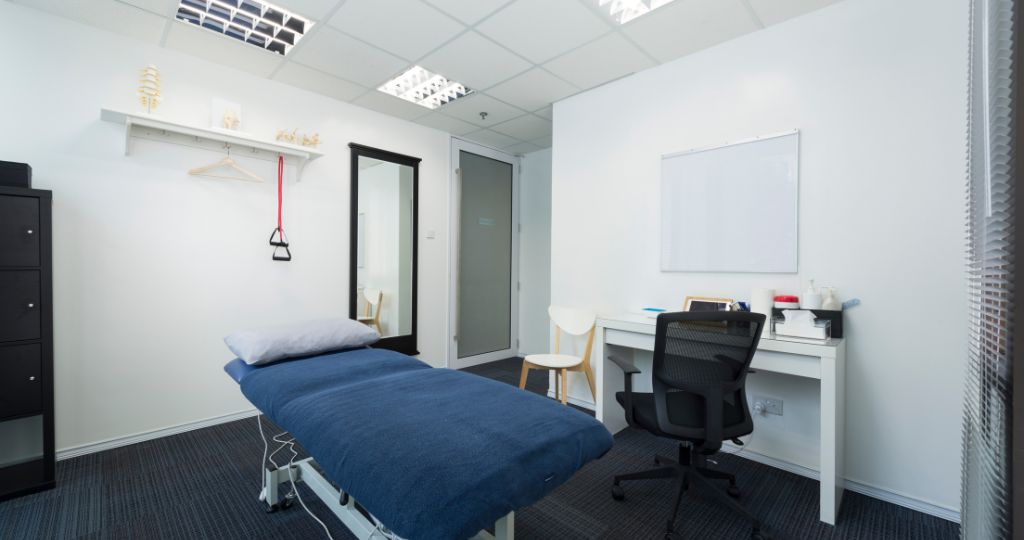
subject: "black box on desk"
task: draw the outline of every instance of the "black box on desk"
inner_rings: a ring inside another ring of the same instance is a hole
[[[830,310],[814,309],[810,311],[814,314],[817,319],[831,321],[830,337],[835,338],[843,338],[843,310]],[[777,308],[772,308],[773,317],[783,317],[783,309]]]
[[[25,163],[21,163],[4,161],[0,161],[0,185],[5,186],[24,188],[31,188],[31,167]]]

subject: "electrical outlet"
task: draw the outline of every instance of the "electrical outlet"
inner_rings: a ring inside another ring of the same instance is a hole
[[[783,401],[779,399],[761,396],[754,396],[754,408],[759,410],[763,414],[783,415]]]

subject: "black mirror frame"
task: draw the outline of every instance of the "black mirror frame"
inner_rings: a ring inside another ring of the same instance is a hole
[[[349,143],[351,158],[350,180],[351,184],[350,225],[350,268],[349,291],[349,317],[354,320],[357,318],[357,270],[358,236],[358,199],[359,174],[358,159],[362,156],[413,167],[412,265],[412,316],[411,333],[406,335],[385,337],[372,346],[392,350],[412,356],[420,354],[417,347],[418,307],[418,182],[420,158],[414,157],[354,143]]]

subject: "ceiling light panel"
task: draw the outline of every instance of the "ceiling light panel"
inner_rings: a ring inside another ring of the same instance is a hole
[[[646,14],[674,1],[675,0],[598,0],[598,5],[604,10],[619,24],[624,24],[636,18]]]
[[[413,66],[407,71],[383,84],[377,90],[430,109],[436,109],[455,100],[471,94],[472,90],[457,82],[451,81],[440,75],[432,73],[419,66]]]
[[[264,49],[282,55],[286,55],[312,27],[313,22],[272,4],[258,0],[181,0],[176,15],[177,19]]]

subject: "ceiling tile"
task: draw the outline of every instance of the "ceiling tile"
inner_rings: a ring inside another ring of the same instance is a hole
[[[178,0],[117,0],[119,1],[162,16],[169,17],[176,12],[178,4]]]
[[[418,0],[347,0],[330,21],[331,25],[351,35],[411,61],[417,60],[464,30],[464,26],[446,15]]]
[[[654,66],[655,62],[627,40],[617,33],[612,33],[553,60],[544,65],[545,68],[562,78],[582,88],[591,88],[614,79]]]
[[[553,102],[578,92],[575,87],[539,68],[536,68],[487,90],[488,94],[505,102],[528,111],[538,110]]]
[[[438,113],[432,113],[416,119],[416,122],[457,136],[466,134],[474,131],[479,130],[479,126],[454,118]]]
[[[302,17],[310,19],[316,24],[324,23],[323,18],[330,13],[333,8],[338,5],[339,0],[270,0],[274,3]]]
[[[475,90],[485,89],[526,70],[532,67],[529,63],[476,33],[471,31],[451,42],[421,61],[420,65],[431,71],[442,75],[449,79],[458,81]]]
[[[525,114],[525,112],[496,100],[489,96],[477,93],[457,100],[442,107],[439,112],[445,115],[460,119],[482,127],[492,126]],[[480,119],[479,112],[488,112],[486,119]]]
[[[368,89],[359,85],[338,78],[314,69],[291,62],[287,62],[273,77],[273,79],[299,88],[308,90],[343,101],[350,101],[362,95]]]
[[[552,136],[548,136],[544,137],[530,141],[531,143],[541,148],[548,148],[552,146]]]
[[[269,76],[284,60],[283,56],[252,45],[243,43],[227,36],[197,27],[189,23],[174,21],[168,34],[165,46],[217,63],[246,71],[264,77]]]
[[[579,2],[562,0],[517,0],[477,26],[478,31],[536,63],[541,63],[596,38],[610,30],[610,25]]]
[[[375,88],[408,67],[408,62],[343,34],[336,30],[327,26],[322,26],[306,37],[289,57],[293,61],[307,65],[365,86]]]
[[[540,150],[541,148],[530,143],[526,142],[521,142],[504,147],[503,146],[502,150],[511,154],[518,155],[523,155],[535,151]]]
[[[159,44],[165,25],[169,21],[169,17],[161,17],[137,7],[112,0],[99,0],[70,2],[66,0],[15,0],[20,4],[124,35],[152,44]]]
[[[534,114],[549,120],[553,119],[553,107],[549,105],[549,106],[545,107],[534,112]]]
[[[687,0],[670,3],[623,26],[623,31],[647,52],[663,63],[687,54],[706,48],[759,29],[750,13],[740,0]]]
[[[771,25],[838,2],[840,0],[747,0],[757,16],[764,25]]]
[[[425,0],[466,24],[473,25],[483,18],[492,13],[511,0]]]
[[[494,148],[501,148],[522,142],[511,137],[485,129],[464,136],[462,137]]]
[[[525,115],[497,125],[490,128],[500,133],[524,140],[531,140],[546,136],[551,134],[551,122],[533,115]]]
[[[355,105],[370,109],[403,119],[408,120],[412,120],[430,113],[429,109],[375,90],[366,94],[353,102]]]

